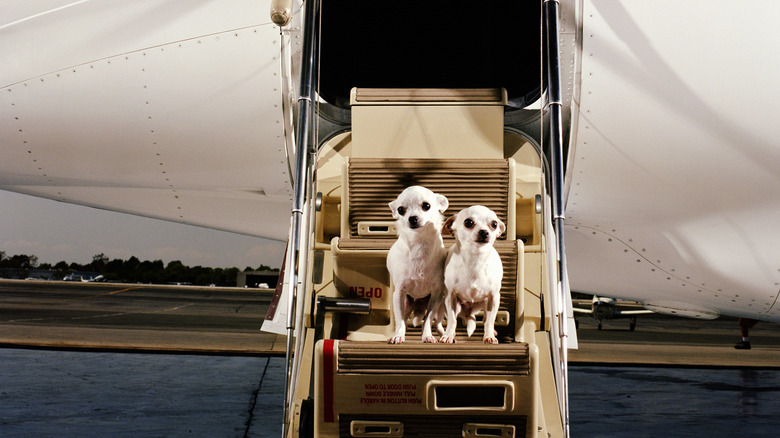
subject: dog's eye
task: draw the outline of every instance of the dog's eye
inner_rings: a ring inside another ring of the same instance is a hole
[[[398,207],[397,211],[400,216],[404,216],[406,212],[406,211],[405,207]]]
[[[473,228],[475,224],[475,222],[470,218],[468,218],[464,220],[464,226],[469,229]]]
[[[423,202],[421,206],[423,211],[428,211],[430,209],[431,205],[427,202]]]
[[[497,229],[498,225],[498,222],[496,221],[492,221],[491,223],[491,227],[493,230]]]

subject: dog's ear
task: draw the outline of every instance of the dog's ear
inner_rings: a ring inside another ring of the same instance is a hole
[[[501,220],[497,218],[498,226],[499,231],[498,236],[502,235],[506,230],[506,226],[505,225]]]
[[[398,215],[396,205],[397,207],[398,202],[396,199],[388,204],[390,209],[391,209],[393,218],[396,219],[398,219]]]
[[[452,229],[452,225],[453,225],[456,219],[457,215],[456,215],[449,217],[445,222],[442,228],[441,233],[443,235],[454,235],[454,230]]]
[[[449,205],[448,199],[444,196],[439,194],[436,194],[437,199],[439,206],[438,210],[441,214],[442,213],[447,210],[447,209]]]

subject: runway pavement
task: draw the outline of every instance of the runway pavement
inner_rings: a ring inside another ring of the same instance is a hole
[[[114,437],[221,437],[254,438],[280,437],[285,376],[284,358],[278,357],[97,352],[1,348],[0,356],[0,438]]]
[[[259,328],[270,301],[271,290],[108,284],[62,283],[0,280],[0,347],[0,380],[0,436],[39,437],[80,436],[207,436],[272,437],[281,435],[281,410],[284,387],[284,338],[260,332]],[[607,321],[599,331],[595,321],[584,318],[579,325],[580,349],[570,352],[571,375],[601,390],[572,394],[573,406],[587,402],[587,412],[597,405],[609,410],[613,428],[631,428],[618,419],[647,417],[644,407],[626,408],[624,391],[630,391],[639,400],[648,395],[639,389],[658,390],[646,380],[647,371],[640,372],[642,383],[629,382],[630,390],[616,385],[636,368],[628,367],[613,375],[599,367],[577,366],[590,364],[762,368],[780,368],[780,326],[761,322],[751,332],[754,348],[748,351],[732,349],[740,334],[734,318],[705,321],[650,315],[639,319],[635,332],[628,331],[628,320]],[[698,396],[708,407],[697,414],[703,424],[710,424],[713,397],[725,392],[720,390]],[[758,387],[770,400],[760,400],[771,419],[773,383]],[[677,390],[684,378],[670,382],[665,374],[659,387]],[[667,421],[671,414],[665,412],[652,423]],[[754,411],[758,405],[758,395],[747,404]],[[771,373],[777,372],[748,370],[722,372]],[[601,431],[604,425],[598,419],[591,428]],[[587,422],[581,419],[583,436],[588,435]],[[719,410],[717,418],[733,419]],[[606,373],[609,378],[600,380],[595,373]],[[757,421],[754,415],[745,421]]]
[[[138,285],[98,283],[76,283],[0,280],[0,346],[24,347],[202,353],[236,355],[284,356],[285,337],[261,332],[260,327],[270,302],[272,291],[255,289]],[[712,322],[655,315],[639,316],[636,331],[628,331],[628,320],[605,321],[603,330],[597,330],[597,322],[581,316],[578,334],[580,349],[570,351],[569,358],[572,364],[592,364],[780,368],[780,324],[760,323],[751,330],[753,350],[734,350],[733,345],[739,338],[739,330],[735,318],[721,318]]]
[[[629,319],[620,319],[603,322],[603,330],[598,330],[596,321],[588,317],[581,317],[577,334],[581,348],[569,351],[569,363],[575,365],[649,365],[656,366],[726,368],[745,368],[780,369],[780,325],[761,321],[750,332],[752,350],[737,350],[732,348],[741,337],[736,318],[724,317],[710,321],[652,314],[638,317],[636,331],[629,331]]]
[[[27,346],[69,349],[87,349],[209,353],[253,355],[284,355],[284,338],[260,332],[260,327],[271,299],[272,291],[257,289],[176,286],[0,280],[0,344],[8,346]]]

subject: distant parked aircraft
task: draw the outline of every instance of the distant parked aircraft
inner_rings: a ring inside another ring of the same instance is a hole
[[[636,327],[636,319],[637,315],[650,314],[655,313],[650,310],[620,309],[626,305],[624,304],[613,298],[594,296],[589,309],[578,307],[573,307],[575,314],[575,319],[577,314],[584,314],[589,315],[598,322],[598,329],[601,330],[603,320],[609,320],[623,318],[630,318],[630,331],[634,331]]]

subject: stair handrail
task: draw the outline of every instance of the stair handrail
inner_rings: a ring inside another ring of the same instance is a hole
[[[293,204],[291,212],[290,244],[288,248],[287,259],[288,269],[285,280],[289,287],[287,310],[286,377],[283,433],[283,437],[287,436],[291,425],[290,414],[293,405],[297,384],[301,354],[303,347],[303,300],[299,292],[306,293],[302,283],[306,278],[308,255],[308,246],[311,221],[306,211],[313,207],[311,202],[307,203],[307,194],[311,196],[313,177],[312,160],[316,152],[315,118],[314,103],[317,80],[320,13],[320,0],[307,0],[305,10],[300,82],[300,91],[298,99],[298,111],[296,145],[296,161]]]
[[[568,385],[568,346],[567,295],[569,291],[564,238],[564,182],[562,109],[558,21],[559,17],[558,0],[544,0],[544,19],[547,29],[546,35],[547,53],[547,102],[549,118],[549,129],[551,177],[553,209],[553,219],[557,248],[556,252],[558,264],[558,281],[555,288],[555,294],[551,300],[552,324],[554,355],[558,362],[556,369],[558,396],[565,436],[569,438]]]

